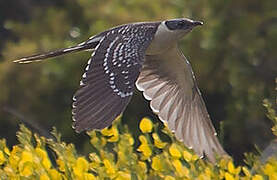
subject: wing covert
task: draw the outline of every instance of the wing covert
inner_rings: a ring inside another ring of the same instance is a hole
[[[150,43],[156,30],[156,26],[150,24],[149,26],[133,25],[126,25],[109,30],[105,34],[100,40],[87,65],[86,70],[82,77],[80,84],[80,89],[75,93],[74,98],[72,114],[73,116],[73,127],[79,132],[85,130],[98,129],[102,129],[110,125],[114,119],[122,113],[126,107],[133,93],[135,86],[135,82],[140,72],[144,59],[144,54],[146,49]]]

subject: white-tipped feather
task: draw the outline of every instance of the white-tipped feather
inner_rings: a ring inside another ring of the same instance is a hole
[[[221,155],[226,154],[215,135],[215,132],[208,115],[200,93],[195,83],[193,74],[187,60],[175,49],[174,49],[160,55],[152,55],[146,56],[146,60],[142,71],[136,83],[137,88],[142,91],[144,96],[147,100],[151,100],[150,105],[151,109],[158,115],[160,120],[168,125],[169,129],[175,133],[177,139],[183,142],[188,147],[193,149],[200,157],[206,155],[213,163],[215,160],[215,154]],[[173,72],[170,68],[174,68]]]

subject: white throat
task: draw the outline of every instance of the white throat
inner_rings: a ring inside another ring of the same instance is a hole
[[[178,40],[182,38],[186,33],[186,31],[179,30],[175,30],[173,31],[168,29],[166,25],[164,20],[159,26],[151,43],[146,51],[146,55],[150,55],[159,54],[164,52],[168,49],[175,46],[176,45]]]

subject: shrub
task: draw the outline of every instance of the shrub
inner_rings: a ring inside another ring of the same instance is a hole
[[[111,127],[105,129],[100,132],[92,131],[88,133],[92,147],[92,152],[86,157],[78,155],[73,144],[67,144],[61,141],[61,137],[54,128],[52,132],[54,139],[47,139],[36,134],[32,134],[24,125],[20,125],[20,130],[17,134],[19,144],[15,145],[10,150],[6,145],[5,139],[0,141],[0,179],[38,179],[42,180],[81,179],[87,180],[94,179],[114,179],[118,180],[131,179],[139,180],[148,179],[164,179],[168,180],[181,179],[224,179],[228,180],[239,179],[252,179],[256,180],[269,179],[277,179],[277,161],[273,158],[269,158],[265,163],[261,163],[258,157],[252,153],[246,155],[245,165],[236,166],[231,158],[218,158],[216,164],[212,164],[198,157],[192,150],[188,149],[181,143],[176,140],[169,130],[165,127],[160,131],[157,124],[153,124],[151,120],[147,118],[142,119],[139,126],[141,133],[138,137],[139,144],[136,147],[134,138],[129,132],[127,127],[120,124],[120,119],[118,118]],[[276,113],[267,99],[264,104],[268,111],[269,118],[273,120],[274,124],[273,131],[276,135],[277,120]]]

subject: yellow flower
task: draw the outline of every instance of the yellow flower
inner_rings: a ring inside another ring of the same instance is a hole
[[[103,146],[105,146],[107,142],[106,138],[102,137],[101,138],[101,146],[105,147]]]
[[[260,175],[256,175],[252,177],[252,180],[263,180],[264,178]]]
[[[79,157],[76,162],[74,166],[73,167],[73,171],[76,176],[80,178],[83,177],[84,173],[88,171],[89,165],[89,164],[85,158],[83,157]]]
[[[211,179],[211,178],[213,174],[213,170],[212,172],[211,168],[207,167],[205,169],[205,174],[204,175],[210,179]],[[204,177],[204,179],[205,179],[205,178]]]
[[[142,136],[139,136],[139,140],[141,141],[141,145],[139,146],[137,150],[140,152],[142,152],[143,156],[142,158],[143,160],[147,159],[152,155],[152,151],[148,144],[147,140],[144,136],[140,135]]]
[[[11,152],[11,154],[9,158],[9,162],[12,168],[15,169],[17,168],[19,160],[20,160],[20,156],[19,158],[20,154],[21,148],[17,146],[13,146],[13,148]]]
[[[219,165],[222,169],[226,169],[227,166],[229,161],[226,159],[222,158],[219,163]]]
[[[98,144],[99,140],[97,136],[96,137],[96,132],[95,131],[91,131],[90,133],[89,131],[90,138],[91,136],[90,142],[93,146],[94,145]]]
[[[89,173],[84,173],[84,179],[87,180],[96,180],[96,178],[93,174]]]
[[[21,162],[20,160],[21,163],[28,162],[32,162],[33,161],[33,157],[31,153],[27,151],[23,151],[21,155]]]
[[[129,145],[133,145],[134,144],[134,140],[132,136],[130,135],[132,134],[127,133],[125,134],[124,134],[127,139],[128,139]]]
[[[175,159],[172,163],[177,172],[177,174],[181,177],[185,177],[183,176],[189,177],[189,170],[184,166],[182,164],[180,161],[181,160]]]
[[[48,157],[48,155],[46,151],[41,149],[42,148],[36,148],[35,150],[39,157],[41,158],[43,166],[45,167],[43,168],[50,169],[51,167],[51,163]]]
[[[247,177],[251,177],[251,173],[250,172],[246,167],[242,167],[242,169],[244,173]]]
[[[142,132],[144,133],[148,133],[152,132],[153,125],[151,120],[147,118],[143,118],[140,123],[139,127]]]
[[[138,160],[138,165],[140,169],[140,172],[144,172],[143,173],[147,172],[147,167],[145,162],[139,161]]]
[[[264,173],[269,176],[269,179],[276,179],[277,177],[277,166],[276,165],[274,166],[268,163],[268,164],[265,165],[264,169]]]
[[[131,177],[130,173],[125,172],[121,171],[120,170],[117,174],[116,180],[130,180],[131,178]]]
[[[116,172],[116,170],[113,163],[111,163],[108,159],[104,159],[103,161],[104,165],[107,170],[107,173],[110,174],[115,174]]]
[[[171,176],[167,176],[166,175],[165,180],[175,180],[175,178]]]
[[[99,157],[96,153],[91,153],[89,154],[90,160],[93,162],[90,163],[90,167],[94,169],[98,168],[100,165],[101,161]]]
[[[30,176],[33,172],[33,168],[32,164],[33,160],[33,156],[30,152],[26,151],[23,151],[21,155],[20,161],[19,161],[18,165],[19,171],[21,176],[26,176],[26,177]]]
[[[202,173],[198,176],[197,180],[211,180],[211,179],[210,175],[204,174],[206,173]]]
[[[10,150],[6,147],[4,147],[4,152],[8,155],[10,155]]]
[[[60,173],[55,169],[50,169],[48,172],[51,178],[51,180],[62,180],[62,177]]]
[[[159,157],[156,156],[152,158],[152,162],[151,167],[156,171],[162,171],[163,169],[161,161]]]
[[[157,133],[153,133],[152,136],[154,140],[154,145],[159,148],[161,149],[165,147],[167,143],[161,141]]]
[[[59,158],[56,160],[56,161],[59,167],[59,170],[63,172],[65,172],[65,164],[63,160]]]
[[[235,167],[232,161],[229,161],[227,165],[228,169],[228,170],[231,174],[238,175],[240,173],[241,169],[241,167],[240,166],[236,168]]]
[[[235,180],[235,179],[232,174],[231,174],[227,172],[225,172],[225,179],[228,180]]]
[[[235,170],[234,165],[232,161],[229,161],[227,167],[228,167],[228,171],[233,174],[235,174]]]
[[[176,144],[172,144],[169,149],[169,153],[172,154],[170,155],[176,158],[180,158],[181,156],[181,154],[179,150],[178,151],[178,146]]]
[[[1,165],[6,161],[3,151],[0,150],[0,165]]]
[[[33,171],[33,167],[31,162],[26,162],[24,163],[19,163],[19,172],[21,176],[23,176],[27,177],[31,175],[32,175]]]
[[[50,180],[50,179],[47,174],[43,173],[45,174],[40,175],[40,180]]]
[[[184,150],[183,153],[183,158],[188,162],[192,161],[193,157],[193,155],[189,152],[186,150]]]
[[[119,138],[119,136],[118,129],[116,127],[112,126],[111,128],[106,128],[101,131],[101,133],[105,136],[110,136],[110,139],[109,137],[108,142],[117,142]]]

